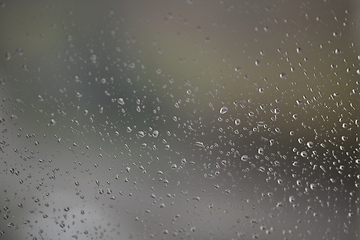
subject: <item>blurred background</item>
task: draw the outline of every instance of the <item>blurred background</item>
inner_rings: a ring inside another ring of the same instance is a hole
[[[359,239],[360,158],[359,154],[360,4],[357,0],[335,1],[233,1],[202,1],[198,0],[176,1],[18,1],[0,2],[0,94],[2,98],[0,106],[0,171],[1,201],[0,239],[295,239]]]

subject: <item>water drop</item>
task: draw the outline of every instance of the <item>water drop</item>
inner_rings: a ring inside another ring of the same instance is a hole
[[[51,118],[50,123],[52,126],[56,125],[56,122],[53,118],[52,120]]]
[[[302,151],[300,154],[301,156],[305,158],[306,156],[307,158],[307,154],[308,155],[306,151]]]
[[[257,125],[260,127],[266,127],[266,125],[264,121],[260,121],[256,123],[258,124]]]
[[[5,55],[5,59],[8,60],[10,60],[12,56],[10,52],[7,52]]]
[[[264,151],[264,149],[263,148],[259,148],[258,150],[258,154],[263,155]]]
[[[224,114],[228,112],[228,108],[226,106],[222,106],[224,107],[221,107],[220,112],[220,114]]]
[[[234,125],[240,125],[241,121],[240,119],[235,119],[234,123],[236,124]]]
[[[204,142],[199,142],[199,141],[195,143],[195,145],[201,147],[205,147],[203,143]]]
[[[146,136],[145,135],[144,131],[139,131],[138,134],[138,136],[142,138],[142,137]]]
[[[246,155],[243,155],[241,158],[242,161],[246,161],[250,158]]]
[[[152,135],[154,138],[158,137],[159,133],[157,130],[154,130],[152,134]]]
[[[125,103],[123,98],[118,98],[118,101],[117,99],[118,104],[122,105],[126,104]]]

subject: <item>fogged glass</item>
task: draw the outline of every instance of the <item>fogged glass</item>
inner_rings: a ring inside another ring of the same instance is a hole
[[[0,165],[1,239],[301,239],[359,239],[360,158],[359,153],[360,5],[359,1],[200,1],[5,1],[0,2],[0,97]]]

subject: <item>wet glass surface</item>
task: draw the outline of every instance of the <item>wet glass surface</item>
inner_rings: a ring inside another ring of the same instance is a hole
[[[250,1],[187,1],[1,1],[0,6],[0,97],[0,164],[1,206],[0,239],[266,239],[359,239],[359,216],[360,158],[359,154],[360,8],[358,1]]]

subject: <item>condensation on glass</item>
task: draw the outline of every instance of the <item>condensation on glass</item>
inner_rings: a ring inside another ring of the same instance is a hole
[[[169,1],[40,1],[34,2],[5,0],[0,3],[0,132],[0,214],[0,239],[280,239],[359,239],[360,158],[359,153],[360,6],[357,0],[335,1]]]

